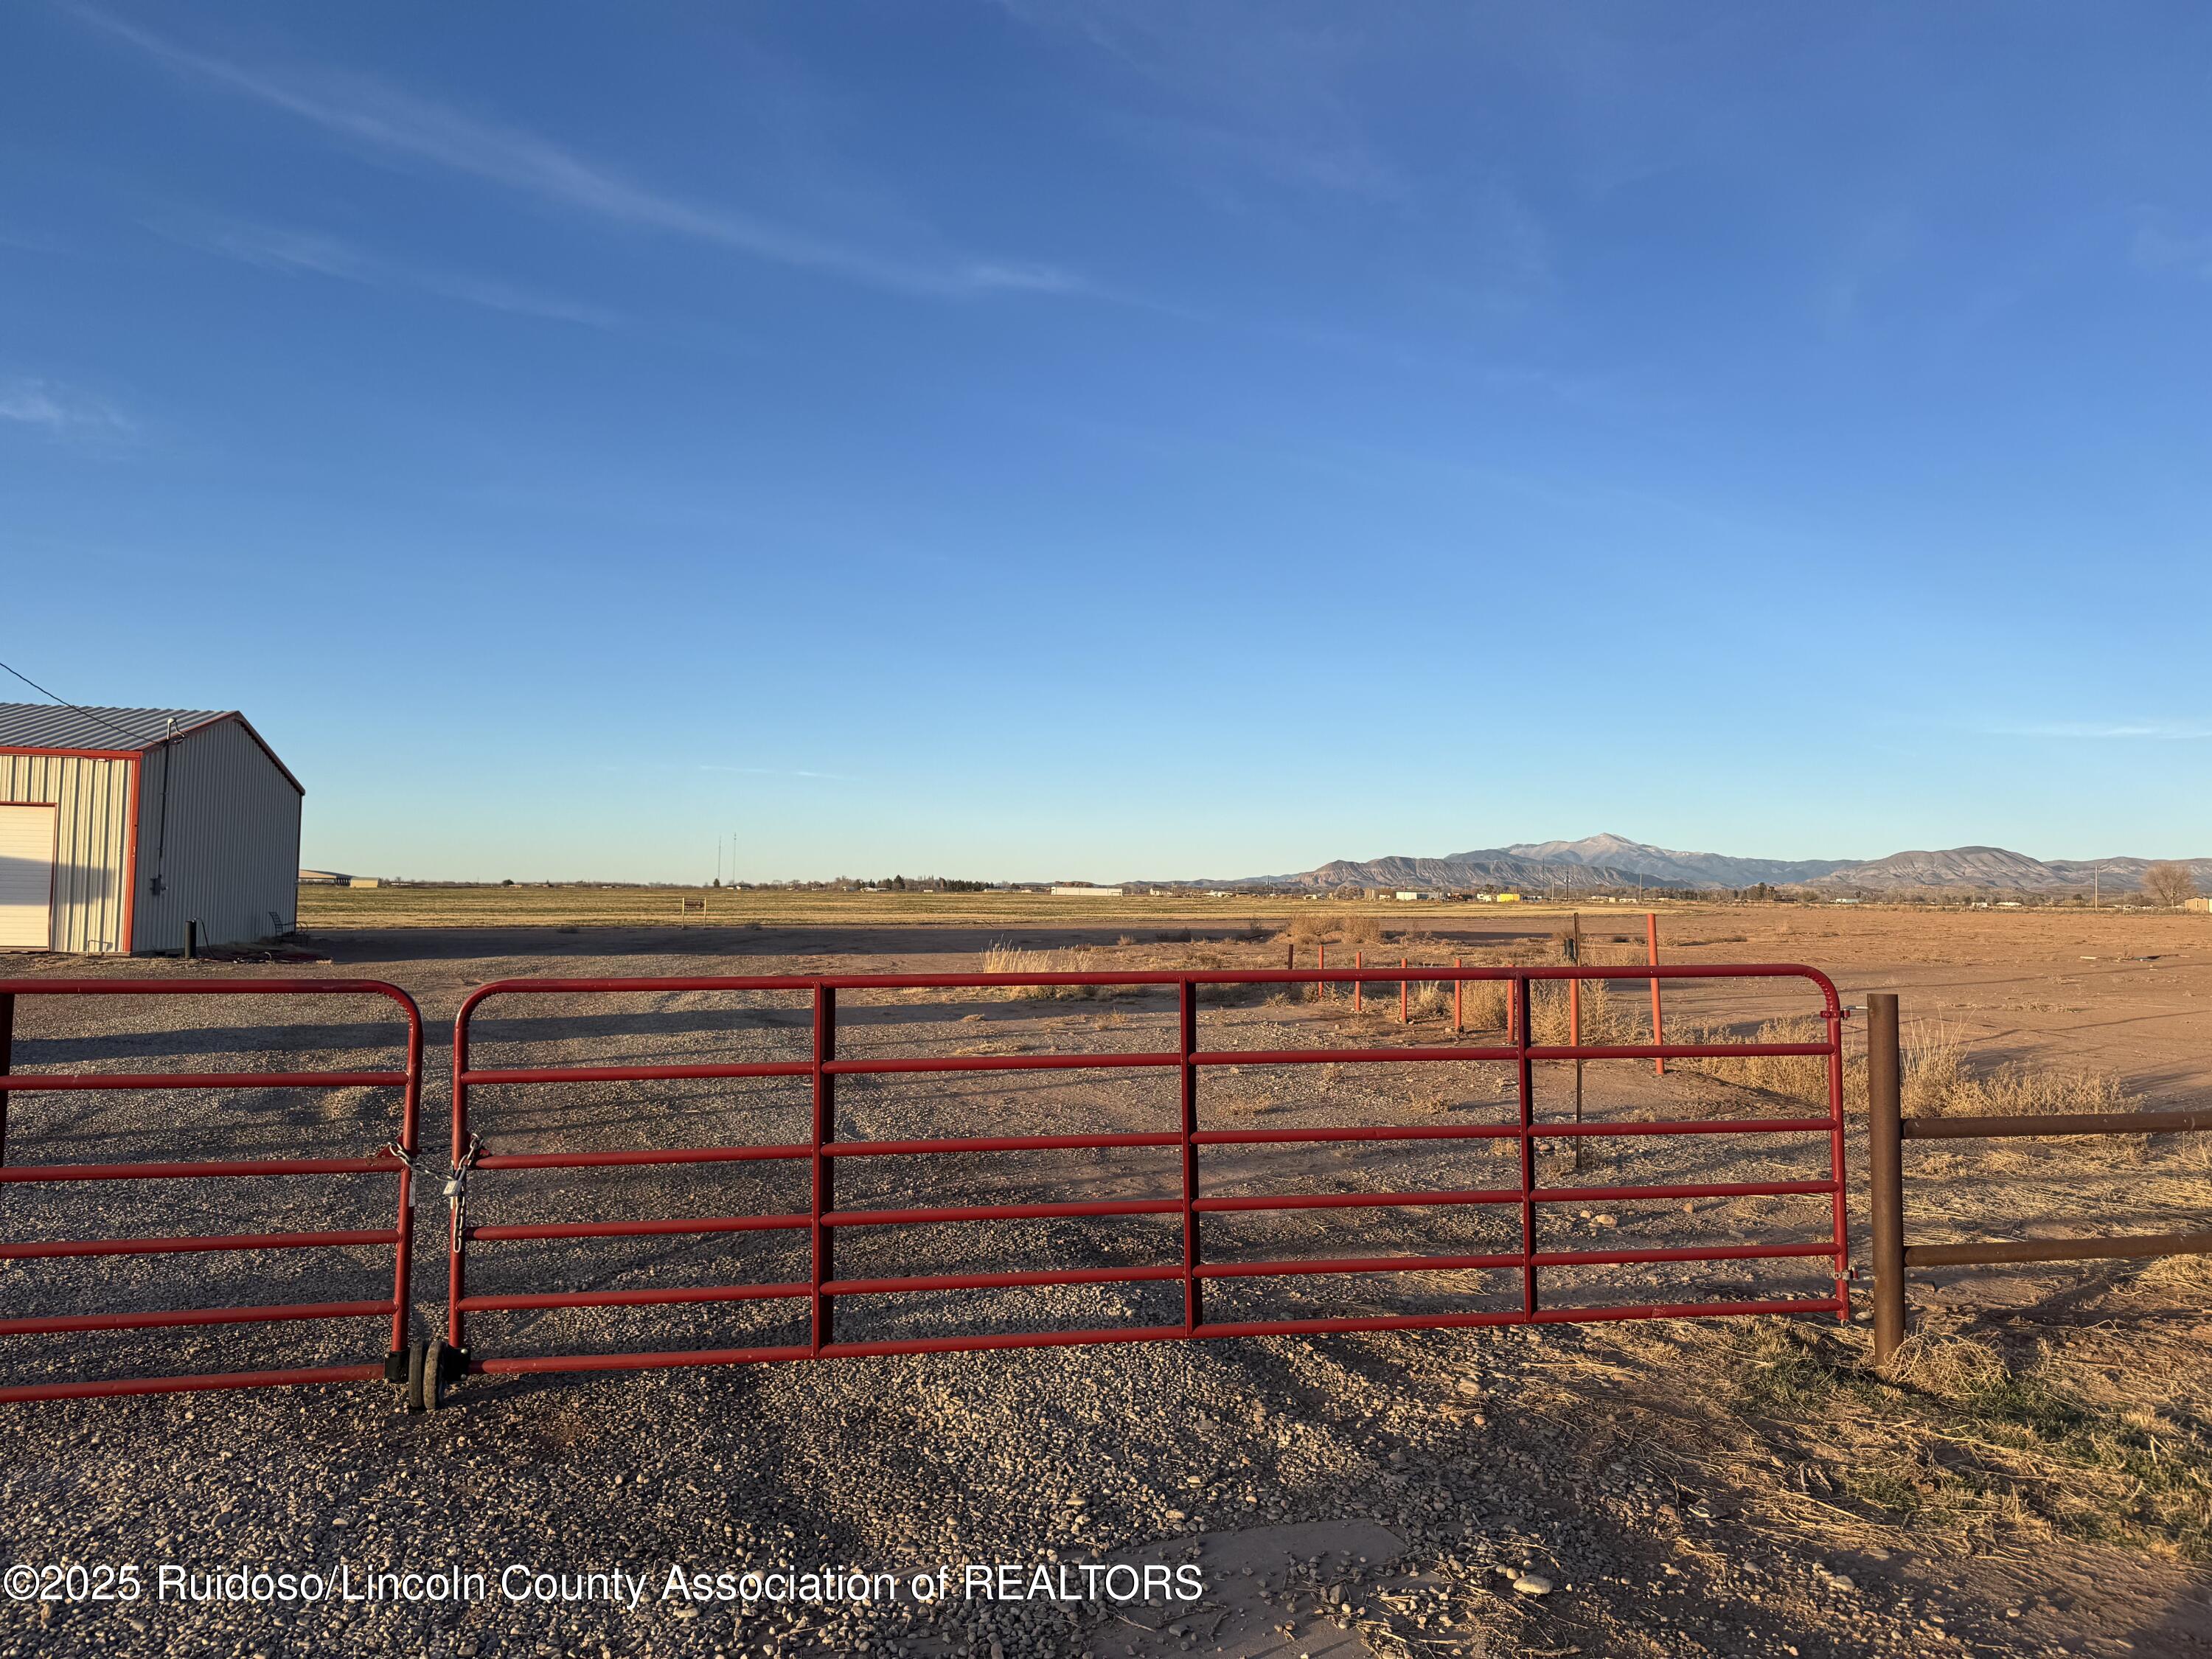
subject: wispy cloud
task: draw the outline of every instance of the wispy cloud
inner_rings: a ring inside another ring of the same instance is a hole
[[[226,222],[174,220],[154,222],[150,228],[184,245],[271,271],[318,276],[373,288],[408,289],[511,314],[604,327],[619,326],[629,319],[611,309],[516,287],[492,279],[388,259],[328,234]]]
[[[2137,739],[2186,741],[2212,738],[2212,723],[2170,720],[2146,720],[2131,722],[2061,722],[1995,728],[1996,735],[2072,739]]]
[[[58,254],[70,252],[70,245],[58,237],[38,231],[0,226],[0,247],[19,252],[44,254]]]
[[[860,781],[851,775],[822,771],[726,765],[701,763],[695,769],[700,771],[736,775],[848,781]]]
[[[2177,274],[2201,279],[2212,279],[2212,233],[2179,224],[2170,214],[2147,210],[2139,214],[2130,252],[2134,264],[2142,270],[2160,274]]]
[[[0,382],[0,420],[43,429],[57,436],[85,437],[120,437],[136,430],[135,423],[106,401],[84,392],[42,380],[18,379]]]
[[[1346,72],[1363,58],[1362,27],[1352,14],[1294,16],[1271,5],[1161,6],[1120,0],[999,0],[1003,9],[1021,24],[1053,36],[1073,39],[1104,55],[1147,92],[1141,107],[1125,109],[1114,122],[1125,137],[1197,175],[1213,190],[1240,176],[1390,203],[1408,199],[1409,185],[1375,145],[1345,84]]]
[[[178,73],[290,115],[371,152],[477,179],[603,223],[684,237],[759,259],[917,296],[961,299],[1007,294],[1084,295],[1095,290],[1078,274],[1044,263],[975,256],[941,246],[886,251],[834,239],[723,205],[697,203],[660,191],[526,130],[477,118],[361,76],[316,68],[271,72],[190,48],[104,13],[82,9],[78,15]]]

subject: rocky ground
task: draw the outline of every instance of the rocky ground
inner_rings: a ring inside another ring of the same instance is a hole
[[[2171,1263],[1954,1278],[1921,1286],[1923,1332],[1901,1371],[1872,1374],[1862,1329],[1832,1321],[1686,1322],[1244,1338],[700,1369],[468,1378],[445,1413],[407,1417],[374,1384],[10,1406],[0,1416],[0,1531],[6,1562],[139,1567],[137,1601],[30,1597],[0,1613],[0,1652],[805,1653],[1770,1654],[2212,1651],[2205,1431],[2212,1283]],[[921,934],[856,953],[830,938],[687,935],[682,957],[645,934],[326,939],[322,968],[193,968],[200,975],[339,972],[395,980],[421,998],[434,1042],[470,986],[510,974],[958,970],[979,963]],[[362,1149],[381,1139],[386,1096],[17,1097],[8,1162]],[[356,1066],[391,1053],[373,1006],[286,1005],[293,1032],[273,1049],[204,1003],[25,1005],[16,1067]],[[683,994],[614,1005],[534,999],[487,1009],[477,1065],[782,1056],[806,1040],[793,999]],[[783,1083],[486,1090],[478,1120],[501,1151],[774,1140],[800,1133],[805,1102]],[[385,1225],[380,1181],[332,1180],[7,1188],[9,1239]],[[842,1136],[1146,1129],[1175,1109],[1170,1076],[1097,1071],[842,1085]],[[6,1312],[378,1296],[379,1252],[7,1263]],[[1481,1123],[1518,1111],[1493,1066],[1244,1068],[1207,1076],[1208,1124]],[[1170,1014],[1155,994],[1028,1004],[889,995],[850,999],[847,1055],[1154,1048]],[[758,1164],[599,1174],[485,1172],[471,1196],[473,1219],[514,1221],[803,1209],[796,1170]],[[784,1234],[477,1247],[471,1289],[631,1288],[804,1277]],[[9,1378],[356,1360],[382,1352],[373,1321],[8,1340]],[[1176,1242],[1168,1221],[1121,1218],[854,1231],[841,1273],[1157,1261]],[[484,1315],[471,1334],[480,1355],[791,1340],[793,1304],[756,1303]],[[1180,1287],[1142,1283],[859,1302],[841,1336],[1157,1322]],[[1209,1256],[1511,1248],[1518,1212],[1480,1205],[1407,1220],[1389,1211],[1310,1212],[1208,1233]],[[1822,1236],[1819,1199],[1553,1206],[1546,1249]],[[1820,1137],[1650,1138],[1545,1162],[1547,1186],[1774,1179],[1820,1173]],[[1497,1182],[1477,1141],[1444,1154],[1218,1148],[1206,1191],[1335,1191]],[[933,1162],[932,1199],[994,1203],[1175,1190],[1160,1152],[1142,1150]],[[1505,1305],[1510,1275],[1223,1280],[1215,1319]],[[457,1600],[163,1601],[160,1564],[203,1572],[481,1573]],[[1820,1261],[1787,1261],[1578,1270],[1544,1289],[1577,1302],[1819,1293]],[[1592,1116],[1796,1115],[1803,1104],[1738,1078],[1620,1065],[1585,1077]],[[1207,1015],[1223,1048],[1436,1040],[1392,1015],[1249,996]],[[2202,1203],[2203,1165],[2154,1145],[2057,1181],[2046,1166],[1998,1171],[2022,1191],[2102,1186],[2148,1215]],[[1280,946],[1239,939],[1103,945],[1100,966],[1276,961]],[[853,1158],[840,1203],[916,1202],[906,1160]],[[830,1572],[799,1601],[717,1600],[716,1574]],[[429,1206],[414,1296],[433,1315],[443,1298],[442,1210]],[[1685,994],[1681,1015],[1747,1029],[1790,1006]],[[1539,1078],[1539,1111],[1565,1111],[1571,1080]],[[432,1088],[423,1139],[442,1157],[444,1097]],[[705,1577],[703,1598],[669,1593],[670,1571]],[[1961,1183],[1948,1165],[1923,1194],[1932,1207]],[[176,973],[176,964],[121,963],[92,972]]]

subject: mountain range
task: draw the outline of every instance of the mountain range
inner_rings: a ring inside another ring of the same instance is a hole
[[[1608,888],[1741,889],[1761,884],[1837,893],[1932,892],[2057,894],[2090,890],[2094,884],[2115,895],[2136,890],[2152,860],[2130,856],[2088,860],[2043,860],[2004,848],[1983,846],[1899,852],[1878,860],[1774,860],[1663,848],[1607,833],[1577,840],[1522,843],[1435,857],[1392,856],[1367,860],[1336,860],[1294,874],[1212,882],[1208,885],[1270,885],[1328,890],[1346,887],[1426,889],[1558,887],[1564,880],[1587,890]],[[2212,858],[2186,860],[2203,889],[2212,890]]]

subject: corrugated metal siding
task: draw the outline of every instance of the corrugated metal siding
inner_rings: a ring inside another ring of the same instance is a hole
[[[124,950],[123,918],[126,896],[131,761],[64,756],[0,756],[0,802],[52,803],[59,807],[55,883],[54,949],[66,952],[101,953]]]
[[[295,927],[301,796],[237,720],[222,720],[183,737],[144,757],[135,947],[141,951],[181,949],[187,920],[199,922],[201,941],[209,945],[245,944]],[[165,763],[170,766],[166,844],[161,843],[161,793]],[[162,893],[150,891],[156,873],[162,878]]]

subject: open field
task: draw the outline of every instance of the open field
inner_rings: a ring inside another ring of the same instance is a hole
[[[1251,921],[1278,927],[1301,912],[1370,915],[1394,927],[1429,924],[1448,931],[1469,918],[1540,917],[1561,921],[1576,908],[1587,917],[1692,908],[1679,902],[1654,900],[1650,905],[1443,902],[1257,896],[1228,890],[1220,898],[1190,893],[1164,896],[1065,897],[1035,892],[884,892],[648,886],[518,885],[396,886],[364,890],[305,884],[300,889],[300,923],[305,928],[608,926],[900,927],[959,923],[1026,928],[1060,922],[1102,923],[1127,927]],[[705,914],[683,912],[685,899],[706,903]],[[1804,908],[1825,915],[1826,906]]]
[[[1810,1321],[1654,1323],[1258,1338],[626,1374],[470,1379],[452,1415],[404,1419],[370,1387],[9,1407],[0,1419],[0,1499],[12,1559],[271,1559],[312,1536],[322,1558],[435,1565],[919,1565],[1042,1557],[1194,1559],[1209,1586],[1196,1612],[866,1608],[809,1616],[495,1605],[467,1609],[10,1608],[0,1651],[768,1652],[1376,1654],[1808,1655],[2212,1652],[2212,1273],[2180,1261],[1922,1274],[1914,1289],[1921,1335],[1890,1377],[1870,1369],[1863,1328]],[[577,890],[392,890],[319,894],[353,919],[307,924],[330,967],[99,963],[97,975],[342,973],[393,980],[421,999],[432,1038],[425,1147],[442,1155],[443,1029],[471,988],[505,975],[981,971],[994,947],[1098,969],[1279,965],[1279,927],[1305,909],[1384,928],[1368,959],[1548,960],[1562,915],[1466,906],[1060,901],[992,895],[729,895],[825,908],[673,927],[644,911],[538,910]],[[1952,1109],[2015,1066],[2051,1100],[2184,1104],[2212,1092],[2212,919],[1746,906],[1662,909],[1668,962],[1801,960],[1833,974],[1849,1002],[1893,988],[1923,1060],[1918,1109]],[[2212,1204],[2211,1137],[1907,1148],[1916,1239],[2201,1227]],[[378,1100],[185,1094],[152,1098],[17,1097],[9,1162],[356,1145],[382,1133]],[[479,1064],[787,1057],[805,1036],[791,996],[659,994],[617,1000],[544,997],[486,1007]],[[17,1066],[369,1065],[390,1051],[360,1014],[292,1009],[292,1035],[229,1030],[208,1006],[26,1005]],[[1165,1078],[1092,1071],[848,1080],[839,1090],[841,1137],[1146,1130],[1173,1107]],[[482,1127],[500,1150],[711,1144],[794,1133],[806,1103],[787,1085],[679,1082],[482,1091]],[[1150,1048],[1173,1017],[1160,992],[1045,998],[890,991],[849,995],[849,1055]],[[1210,1070],[1200,1085],[1208,1126],[1492,1122],[1516,1109],[1507,1067],[1457,1064]],[[374,1254],[302,1265],[240,1255],[6,1266],[9,1312],[234,1299],[277,1273],[283,1297],[374,1294]],[[760,1164],[486,1174],[471,1217],[502,1223],[804,1207]],[[786,1279],[776,1234],[477,1249],[471,1276],[487,1291]],[[12,1188],[10,1237],[376,1224],[331,1183],[179,1194],[143,1182],[123,1212],[88,1215],[85,1191]],[[1000,1201],[1166,1190],[1157,1152],[865,1160],[841,1204]],[[1157,1258],[1164,1240],[1147,1218],[983,1224],[867,1242],[845,1270],[898,1273]],[[1255,992],[1207,1005],[1206,1042],[1251,1049],[1449,1041],[1443,1007],[1372,986],[1364,1002]],[[779,1304],[485,1316],[477,1341],[502,1353],[778,1340]],[[1587,1066],[1590,1116],[1802,1115],[1808,1078],[1782,1063]],[[1765,1199],[1563,1206],[1545,1219],[1553,1248],[1820,1236],[1820,1204]],[[362,1348],[359,1328],[10,1340],[11,1378],[118,1364],[157,1346],[164,1366],[303,1362]],[[1821,1167],[1817,1136],[1608,1142],[1539,1171],[1550,1185],[1768,1179]],[[1156,1321],[1158,1286],[1133,1283],[857,1305],[859,1334]],[[1351,1192],[1498,1177],[1424,1154],[1216,1148],[1207,1191]],[[1481,1249],[1486,1219],[1304,1211],[1208,1235],[1220,1255]],[[1483,1273],[1224,1280],[1223,1317],[1477,1306],[1512,1291]],[[1818,1290],[1817,1260],[1560,1271],[1560,1299],[1700,1298]],[[1670,1025],[1749,1036],[1804,1011],[1802,992],[1670,988]],[[1583,912],[1591,960],[1639,957],[1641,915]],[[1650,1016],[1640,981],[1585,1006],[1590,1022],[1633,1041]],[[441,927],[406,908],[421,896],[484,904],[478,926]],[[443,1289],[433,1203],[416,1296],[434,1313]],[[1555,1121],[1573,1079],[1540,1067],[1533,1109]],[[1510,1589],[1523,1569],[1554,1581],[1541,1598]]]

